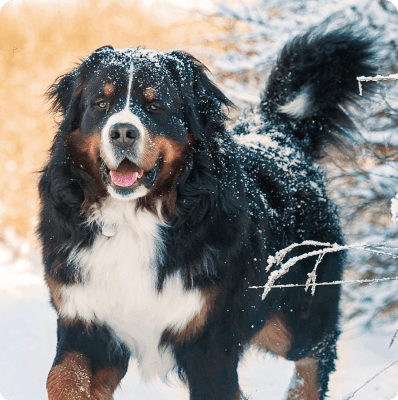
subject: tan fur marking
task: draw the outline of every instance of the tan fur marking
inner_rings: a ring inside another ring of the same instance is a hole
[[[153,197],[148,196],[144,199],[139,199],[140,207],[148,207],[156,216],[166,210],[169,215],[176,213],[175,202],[175,195],[173,181],[182,170],[186,160],[186,156],[194,140],[193,135],[186,134],[186,141],[182,142],[175,141],[163,136],[154,136],[148,133],[144,147],[144,152],[138,165],[146,171],[152,170],[161,155],[163,163],[162,163],[155,187],[152,193]],[[159,197],[161,198],[161,204],[158,203]]]
[[[58,313],[62,308],[63,304],[63,300],[61,288],[68,286],[61,282],[52,276],[45,273],[44,277],[47,285],[49,289],[52,303],[57,311]],[[76,318],[59,317],[63,325],[67,326],[76,323]],[[56,269],[61,268],[61,266],[54,268]]]
[[[99,168],[99,163],[98,159],[100,148],[100,136],[96,134],[95,134],[91,136],[82,140],[82,142],[81,151],[87,154],[91,161],[93,165],[97,165],[97,163]]]
[[[112,394],[117,387],[121,379],[121,373],[115,368],[106,368],[98,371],[92,375],[90,364],[87,358],[77,351],[65,354],[62,358],[61,362],[52,368],[47,379],[47,387],[49,400],[87,400],[91,399],[100,400],[109,400],[113,399]]]
[[[307,357],[302,359],[295,362],[295,377],[296,383],[295,387],[289,389],[288,394],[286,400],[319,400],[320,398],[319,392],[318,375],[318,362],[313,358]]]
[[[164,164],[163,173],[167,174],[171,172],[174,162],[182,156],[186,147],[185,143],[181,144],[165,137],[160,136],[155,139],[155,146],[158,150],[159,154],[161,154],[163,158]]]
[[[113,399],[112,395],[118,386],[122,378],[122,374],[116,369],[118,368],[105,368],[98,371],[93,375],[91,382],[91,390],[92,396],[96,399]]]
[[[70,153],[76,167],[80,168],[88,174],[92,180],[93,187],[89,188],[85,188],[85,198],[81,208],[81,215],[85,214],[94,202],[95,203],[102,196],[107,195],[106,189],[102,182],[101,175],[100,145],[101,140],[99,132],[94,132],[88,137],[81,133],[80,129],[75,130],[77,131],[72,132],[68,138],[68,144],[70,148]]]
[[[72,352],[63,356],[61,361],[50,370],[47,381],[47,388],[49,400],[65,400],[70,399],[77,400],[86,400],[90,399],[90,393],[91,375],[89,362],[83,355],[77,352]]]
[[[184,341],[189,340],[193,338],[202,330],[206,323],[214,307],[214,304],[218,295],[218,290],[214,287],[210,287],[202,290],[201,289],[201,293],[203,301],[203,305],[201,310],[196,316],[191,319],[183,329],[177,332],[172,333],[173,337],[180,341]]]
[[[252,343],[261,349],[271,352],[276,355],[281,356],[286,358],[291,346],[291,336],[283,320],[283,317],[278,315],[274,315],[266,322],[264,326],[254,337]]]
[[[162,174],[163,178],[167,178],[173,171],[173,163],[184,156],[187,148],[190,144],[190,141],[186,142],[178,142],[163,136],[158,136],[154,137],[148,134],[146,142],[144,145],[144,153],[142,157],[142,162],[140,165],[144,170],[149,171],[154,167],[156,162],[161,155],[162,157],[164,165],[163,164]]]
[[[155,99],[156,95],[156,91],[152,87],[148,87],[150,88],[145,89],[144,94],[145,100],[148,102],[150,102]]]
[[[87,165],[87,156],[89,160],[89,168],[99,172],[100,166],[99,156],[100,152],[101,141],[100,132],[93,132],[90,136],[86,137],[81,133],[80,128],[71,133],[68,139],[69,144],[71,147],[71,154],[72,158],[78,165],[82,164]]]
[[[105,84],[104,89],[103,91],[106,97],[108,98],[112,97],[115,91],[115,87],[111,82],[110,84],[109,82]]]
[[[62,305],[62,304],[61,286],[63,286],[63,284],[50,275],[46,273],[44,277],[50,292],[52,302],[56,309],[59,310]],[[56,267],[56,269],[60,268],[61,267]]]

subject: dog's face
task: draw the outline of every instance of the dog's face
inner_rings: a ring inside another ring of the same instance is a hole
[[[48,97],[52,104],[52,111],[61,115],[62,121],[52,149],[52,154],[48,167],[52,178],[54,195],[64,203],[75,207],[82,203],[86,209],[103,197],[110,196],[123,200],[140,199],[141,205],[163,203],[169,211],[173,209],[176,197],[175,192],[177,177],[190,166],[189,158],[195,152],[193,147],[210,154],[223,132],[223,124],[226,118],[224,107],[232,104],[208,78],[206,67],[193,57],[185,53],[176,51],[165,53],[152,51],[140,48],[119,50],[106,46],[95,51],[73,71],[58,78],[48,91]],[[208,163],[213,163],[214,156],[206,155],[211,159]]]
[[[124,199],[132,199],[144,196],[157,186],[163,184],[173,176],[177,164],[181,164],[194,139],[189,133],[184,117],[181,85],[177,74],[172,75],[172,63],[181,62],[171,55],[138,49],[117,50],[107,47],[96,51],[73,73],[62,79],[74,82],[61,90],[63,82],[57,84],[58,95],[65,113],[64,128],[67,121],[71,123],[67,140],[70,153],[75,164],[89,174],[97,184],[102,184],[111,196]]]

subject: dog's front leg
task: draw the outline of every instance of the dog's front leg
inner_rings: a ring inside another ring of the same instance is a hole
[[[219,346],[214,343],[212,347],[204,346],[203,348],[197,344],[193,347],[188,346],[178,352],[177,357],[178,363],[188,382],[190,396],[190,400],[239,400],[243,399],[239,386],[237,373],[238,355],[238,351]]]
[[[113,400],[113,394],[126,372],[130,353],[122,346],[114,341],[109,333],[105,328],[94,326],[85,327],[83,323],[77,322],[66,325],[58,322],[58,335],[57,354],[47,380],[48,400]]]

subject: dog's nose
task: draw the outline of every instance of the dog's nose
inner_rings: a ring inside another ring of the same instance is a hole
[[[129,123],[117,123],[110,128],[110,136],[112,143],[119,147],[127,148],[133,145],[139,137],[139,131],[137,127]]]

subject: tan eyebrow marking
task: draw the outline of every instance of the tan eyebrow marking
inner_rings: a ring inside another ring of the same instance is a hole
[[[145,99],[148,103],[149,102],[155,99],[156,95],[155,89],[151,88],[153,87],[148,87],[150,88],[145,89],[144,94]]]
[[[111,83],[106,83],[104,87],[103,91],[106,97],[110,97],[114,94],[115,90],[115,86]]]

